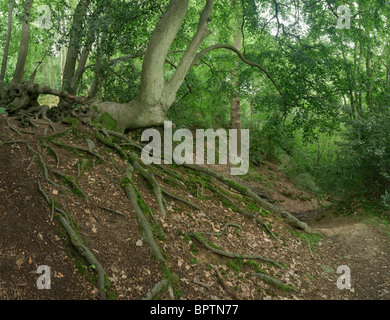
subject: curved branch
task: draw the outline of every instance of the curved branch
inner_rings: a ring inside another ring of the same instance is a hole
[[[140,52],[140,53],[133,55],[135,54],[130,54],[113,59],[106,62],[105,65],[111,66],[112,65],[118,63],[116,62],[120,62],[128,60],[142,57],[145,53],[146,52]],[[86,66],[84,68],[83,72],[84,72],[88,69],[97,66],[97,63],[93,63]]]
[[[208,47],[199,52],[195,58],[192,67],[196,62],[198,60],[208,53],[214,50],[221,49],[226,49],[232,51],[237,54],[240,59],[249,66],[258,68],[261,71],[269,78],[274,85],[277,90],[282,98],[286,106],[290,105],[287,100],[283,93],[279,87],[276,82],[265,68],[258,64],[245,58],[241,51],[234,47],[234,46],[226,44],[217,44]]]

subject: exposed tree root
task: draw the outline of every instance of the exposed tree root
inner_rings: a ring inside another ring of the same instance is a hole
[[[124,150],[116,143],[112,142],[112,141],[109,137],[105,137],[99,132],[96,133],[96,138],[101,142],[111,148],[117,151],[122,158],[123,159],[127,159],[128,157],[128,156]]]
[[[69,128],[65,130],[60,132],[55,133],[49,136],[46,136],[45,139],[50,140],[54,139],[55,138],[60,136],[65,135],[72,132],[74,130],[71,128]]]
[[[61,212],[59,219],[60,223],[67,233],[72,244],[76,249],[81,256],[84,257],[91,266],[97,273],[97,287],[99,291],[99,297],[102,301],[106,299],[105,289],[106,273],[102,266],[91,251],[85,246],[80,238],[74,230],[69,223],[69,218],[66,213],[61,210],[55,210]],[[46,192],[44,191],[39,182],[38,181],[38,186],[39,190],[43,196],[48,205],[52,208],[53,213],[54,200],[49,199]]]
[[[177,183],[184,186],[188,185],[186,180],[178,174],[166,168],[162,165],[155,165],[155,167],[147,168],[141,164],[138,155],[131,150],[143,148],[139,145],[130,140],[126,135],[108,130],[91,122],[87,116],[81,121],[90,125],[95,131],[95,137],[103,144],[113,149],[128,165],[124,173],[110,156],[111,160],[122,178],[121,183],[104,171],[114,183],[116,187],[120,186],[124,190],[125,194],[136,214],[139,226],[143,237],[151,249],[153,256],[161,263],[164,268],[168,268],[168,263],[156,240],[154,233],[158,231],[159,236],[164,233],[150,207],[143,199],[135,183],[135,176],[144,178],[151,188],[163,217],[166,215],[165,203],[165,196],[181,202],[197,210],[203,210],[200,206],[170,192],[161,186],[157,180],[155,170],[163,175],[162,171]],[[277,239],[267,225],[257,216],[242,209],[231,199],[218,189],[219,181],[239,192],[243,195],[252,199],[262,207],[281,217],[295,227],[310,233],[310,228],[296,218],[263,200],[251,190],[220,174],[207,168],[194,165],[184,165],[192,170],[198,171],[206,175],[201,181],[192,179],[190,187],[193,191],[192,182],[196,185],[196,197],[202,196],[204,187],[208,188],[228,202],[240,213],[254,220],[270,234],[273,239]],[[103,268],[91,252],[86,248],[77,232],[73,221],[66,212],[59,208],[54,199],[46,194],[38,181],[39,190],[42,194],[51,211],[51,219],[53,219],[55,212],[59,213],[59,221],[67,233],[72,244],[78,251],[94,268],[98,276],[98,287],[100,294],[100,298],[105,298],[105,278],[106,274]],[[219,255],[235,259],[252,259],[267,263],[279,268],[283,268],[282,264],[268,258],[257,255],[249,255],[233,253],[218,249],[208,243],[200,234],[211,234],[217,236],[222,236],[230,225],[242,230],[242,226],[228,222],[221,229],[220,233],[194,232],[188,233],[187,236],[194,238],[208,250]],[[52,148],[47,141],[58,147],[75,150],[91,155],[104,163],[106,162],[87,141],[88,148],[67,144],[54,139],[69,133],[76,132],[74,127],[48,136],[40,141],[40,146],[50,152],[55,158],[57,167],[59,167],[60,159],[57,152],[59,148]],[[42,168],[46,181],[56,187],[62,187],[50,179],[49,170],[41,154],[30,146],[26,141],[20,140],[4,141],[3,144],[27,143],[28,150],[34,153],[33,160],[37,158]],[[172,280],[168,276],[153,287],[144,299],[152,299],[163,290],[170,286]],[[77,184],[75,179],[56,171],[50,171],[66,181],[80,195],[88,202],[88,197]],[[240,295],[227,285],[222,275],[217,270],[217,276],[224,290],[235,299],[241,299]],[[269,276],[253,274],[255,276],[286,290],[290,287]],[[91,203],[101,209],[125,217],[125,215],[111,209]],[[78,162],[78,177],[82,167],[82,163]],[[211,179],[215,182],[215,186],[211,186]],[[124,144],[118,143],[118,139],[122,140]],[[44,111],[39,115],[44,117]],[[166,178],[158,175],[162,180]],[[157,231],[156,226],[161,229]],[[153,217],[153,222],[149,216]]]
[[[89,201],[87,196],[80,187],[75,181],[74,178],[68,176],[61,173],[62,172],[54,171],[54,173],[63,179],[69,184],[70,184],[72,188],[77,194],[82,196],[85,200],[87,202]]]
[[[125,135],[115,131],[110,130],[106,130],[107,134],[118,138],[126,142],[122,145],[130,146],[135,148],[141,151],[143,150],[143,147],[137,143],[131,140]]]
[[[12,131],[16,132],[19,136],[23,136],[23,134],[14,126],[10,123],[10,118],[7,118],[7,124],[10,128]]]
[[[30,117],[29,121],[32,126],[37,127],[35,123],[46,124],[50,125],[49,126],[52,130],[54,132],[56,131],[52,121],[46,117],[47,118],[43,118],[44,122],[39,122],[39,120],[37,120],[33,121]]]
[[[43,139],[41,141],[42,146],[46,149],[54,156],[56,160],[56,164],[57,168],[59,167],[60,163],[60,158],[58,154],[52,147],[47,145]]]
[[[161,189],[163,193],[171,198],[179,201],[184,203],[197,210],[200,211],[202,210],[202,208],[195,204],[185,199],[173,194],[165,189],[163,188]]]
[[[296,291],[295,289],[288,285],[280,281],[280,280],[265,274],[261,273],[254,273],[251,275],[261,279],[267,283],[283,291],[288,292],[292,291]]]
[[[226,200],[236,208],[237,210],[238,211],[248,217],[253,219],[259,224],[271,235],[274,240],[277,240],[276,236],[273,233],[263,221],[261,220],[255,215],[251,213],[249,213],[243,210],[237,205],[234,202],[234,201],[229,198],[212,186],[210,184],[210,189],[216,193],[220,195],[219,196]]]
[[[122,158],[127,159],[131,163],[132,167],[140,173],[142,177],[148,181],[152,188],[157,202],[164,219],[166,215],[166,211],[164,205],[164,200],[161,188],[154,175],[146,170],[142,168],[142,167],[138,162],[136,153],[127,154],[118,144],[112,142],[109,138],[104,138],[98,131],[97,137],[101,142],[112,148],[118,151]],[[104,129],[100,129],[108,135],[111,135],[124,140],[125,142],[130,141],[125,135]]]
[[[152,187],[155,197],[159,206],[161,212],[164,218],[166,217],[166,211],[164,205],[163,191],[153,174],[145,170],[140,166],[136,160],[133,160],[132,163],[135,168],[139,171],[143,178],[145,178],[149,183]]]
[[[229,252],[218,249],[215,248],[209,245],[200,235],[200,234],[193,232],[191,232],[186,235],[192,237],[199,241],[205,248],[217,254],[227,257],[231,258],[248,259],[254,259],[267,263],[269,263],[279,268],[283,268],[282,265],[271,259],[267,258],[257,255],[245,255],[234,253]]]
[[[167,279],[163,279],[162,281],[158,283],[147,293],[146,297],[142,298],[142,300],[151,300],[163,290],[168,286],[169,282]]]
[[[127,180],[123,187],[124,187],[125,193],[131,204],[136,213],[138,222],[142,230],[144,238],[151,248],[154,255],[156,259],[166,264],[165,258],[163,257],[157,244],[154,238],[154,236],[149,223],[142,210],[138,203],[138,197],[135,191],[135,188],[133,184],[133,170],[132,166],[129,166],[126,171],[125,176]]]
[[[153,165],[165,172],[171,175],[177,179],[178,179],[178,181],[182,182],[183,178],[183,177],[180,176],[176,173],[166,168],[162,165],[158,164],[155,164]]]
[[[242,300],[242,297],[229,286],[226,282],[222,275],[219,271],[220,270],[216,270],[216,274],[219,281],[219,282],[225,291],[227,293],[231,296],[236,300]]]
[[[84,105],[85,97],[77,97],[70,94],[65,91],[52,89],[48,87],[40,87],[39,85],[27,82],[11,85],[7,87],[2,98],[1,106],[4,106],[9,114],[23,121],[34,116],[41,119],[49,120],[48,113],[52,119],[56,121],[59,121],[71,115],[72,110],[71,106],[75,104]],[[58,108],[54,111],[49,109],[48,105],[42,106],[39,104],[38,99],[40,94],[47,94],[57,96],[61,99],[68,108],[64,107]]]
[[[33,164],[36,158],[36,156],[35,154],[32,158],[32,159],[29,166],[28,166],[27,170],[29,170]]]
[[[213,232],[199,232],[197,233],[204,234],[218,236],[222,236],[225,232],[226,228],[230,226],[234,226],[236,228],[241,230],[243,229],[241,225],[236,224],[228,222],[221,228],[222,231],[217,233]]]
[[[50,142],[57,146],[64,147],[64,148],[73,149],[77,151],[80,151],[85,153],[90,154],[97,158],[104,163],[105,161],[101,156],[94,152],[88,149],[81,147],[60,142],[50,139]],[[49,138],[48,136],[47,138]]]
[[[123,214],[112,209],[108,208],[98,205],[95,205],[99,208],[106,211],[119,215],[123,217],[125,217],[127,216]]]
[[[36,151],[28,144],[27,143],[28,150],[34,153],[38,156],[39,163],[40,163],[43,170],[44,176],[47,182],[58,188],[60,188],[60,185],[59,185],[52,180],[50,179],[47,166],[40,153]]]
[[[245,187],[233,180],[228,178],[217,172],[208,168],[192,164],[182,164],[185,166],[193,170],[204,173],[215,178],[246,196],[252,199],[262,207],[267,210],[279,216],[285,220],[289,224],[294,227],[302,230],[307,233],[311,233],[313,231],[311,229],[306,223],[302,222],[292,215],[269,203],[261,198],[257,195],[249,188]]]
[[[6,145],[21,144],[27,144],[27,142],[23,140],[12,140],[8,141],[2,142],[2,145]]]

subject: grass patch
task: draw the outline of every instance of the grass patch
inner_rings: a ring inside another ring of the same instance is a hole
[[[313,249],[318,247],[319,242],[322,240],[323,236],[319,233],[309,233],[311,234],[306,233],[296,230],[290,230],[290,233],[295,237],[300,239],[309,246]]]

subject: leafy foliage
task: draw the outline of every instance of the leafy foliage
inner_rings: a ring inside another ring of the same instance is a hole
[[[231,127],[230,106],[234,93],[239,92],[242,127],[251,129],[251,145],[250,154],[252,162],[260,164],[265,160],[279,161],[288,175],[304,188],[319,191],[318,186],[325,190],[355,190],[360,187],[382,194],[388,189],[389,171],[389,132],[390,65],[389,24],[390,10],[382,0],[357,1],[349,6],[351,13],[351,29],[337,29],[337,8],[345,3],[339,0],[331,1],[270,0],[264,1],[247,0],[235,1],[215,1],[209,28],[212,34],[203,41],[201,49],[217,43],[234,44],[239,26],[242,52],[245,58],[263,67],[273,78],[288,102],[284,102],[274,85],[265,74],[241,61],[230,51],[214,50],[202,57],[187,75],[167,116],[180,127],[197,128],[227,128]],[[136,96],[139,90],[143,56],[152,33],[168,4],[169,0],[126,1],[120,0],[90,0],[82,30],[77,30],[77,43],[83,50],[92,42],[83,76],[77,86],[77,94],[88,96],[95,81],[100,77],[96,97],[103,101],[128,102]],[[78,2],[74,0],[60,1],[34,0],[31,15],[31,35],[25,73],[25,81],[39,67],[35,79],[36,83],[59,89],[62,84],[65,55]],[[171,48],[164,69],[167,82],[172,76],[196,30],[205,1],[195,0],[190,2],[186,18]],[[16,64],[20,41],[23,6],[22,1],[16,1],[13,14],[12,33],[4,85],[11,81]],[[51,14],[51,29],[42,29],[37,22],[39,18],[38,7],[42,5],[49,6]],[[6,39],[7,21],[3,18],[0,22],[0,39]],[[6,17],[10,0],[0,3],[0,13]]]

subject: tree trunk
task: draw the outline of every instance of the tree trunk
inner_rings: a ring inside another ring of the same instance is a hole
[[[142,68],[140,88],[139,92],[135,99],[129,103],[125,104],[121,104],[109,102],[105,103],[95,103],[99,111],[103,113],[107,112],[117,121],[119,126],[123,129],[132,129],[153,126],[161,126],[166,118],[166,112],[173,104],[176,98],[177,91],[179,90],[187,74],[193,65],[197,57],[198,51],[203,41],[210,33],[208,30],[208,25],[213,8],[214,0],[207,0],[204,9],[201,14],[197,31],[182,58],[171,80],[166,82],[163,73],[163,67],[170,48],[177,34],[181,27],[188,9],[188,0],[171,0],[169,5],[154,31],[149,42],[144,58]]]
[[[1,97],[1,92],[3,88],[3,84],[4,82],[7,65],[8,57],[9,46],[12,32],[12,16],[13,12],[14,0],[10,0],[10,4],[8,16],[8,27],[5,45],[4,47],[4,51],[0,75],[0,99]]]
[[[49,74],[49,62],[46,62],[44,65],[44,82],[45,86],[48,86],[52,84],[50,82],[49,84],[50,79]]]
[[[232,84],[233,88],[233,97],[231,100],[231,126],[233,130],[237,130],[237,155],[241,155],[241,104],[238,79],[237,74],[237,70],[239,65],[237,61],[236,65],[236,69],[232,71],[234,80]],[[234,21],[235,26],[235,30],[234,41],[235,42],[234,46],[237,50],[241,50],[241,31],[239,25],[241,17],[241,13],[237,12],[236,17],[236,21]],[[237,1],[233,0],[233,7],[237,8]]]
[[[30,21],[31,9],[33,0],[25,0],[23,7],[24,11],[24,16],[22,24],[22,31],[19,51],[17,63],[13,79],[10,84],[18,84],[22,82],[24,74],[25,68],[26,59],[28,54],[29,42],[30,25]]]
[[[80,0],[75,10],[71,29],[71,33],[68,48],[63,75],[62,89],[70,92],[72,89],[72,85],[71,81],[75,73],[75,69],[78,56],[80,52],[81,42],[81,35],[83,28],[83,24],[90,1],[91,0]]]
[[[367,52],[366,63],[366,71],[368,79],[367,87],[366,98],[367,105],[370,110],[372,109],[373,102],[372,101],[372,88],[371,84],[372,78],[371,61],[370,56],[370,52]]]
[[[98,41],[97,48],[97,52],[95,70],[95,76],[90,89],[88,98],[93,100],[96,96],[98,92],[102,77],[102,57],[103,53],[102,52],[102,48],[103,48],[107,38],[107,32],[104,31],[102,36],[101,37]]]
[[[52,55],[50,58],[51,70],[51,74],[50,79],[51,77],[51,88],[55,88],[56,84],[56,74],[54,64],[54,58]]]

